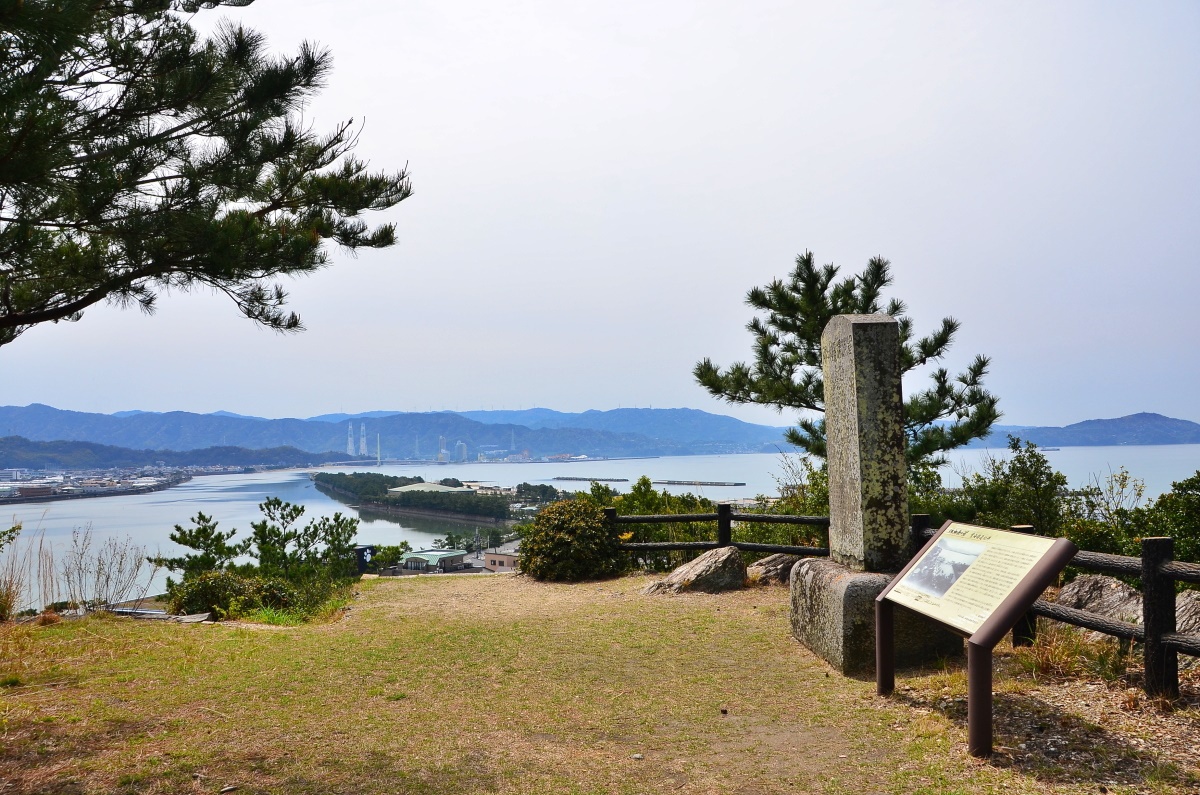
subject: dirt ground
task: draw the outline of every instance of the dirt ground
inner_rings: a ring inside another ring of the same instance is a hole
[[[337,622],[296,627],[181,625],[104,618],[0,631],[0,793],[150,793],[189,792],[410,793],[774,793],[993,792],[1199,792],[1200,738],[1193,695],[1168,711],[1137,696],[1135,668],[1116,678],[1048,676],[1011,649],[997,652],[996,757],[983,763],[965,755],[965,678],[958,664],[901,674],[894,698],[876,698],[872,681],[841,678],[789,636],[787,588],[766,587],[719,595],[647,596],[639,592],[651,580],[639,575],[594,584],[553,585],[505,575],[379,579],[364,583],[352,609]]]

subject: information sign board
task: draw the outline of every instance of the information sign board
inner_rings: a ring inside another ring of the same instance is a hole
[[[1056,539],[985,527],[951,522],[906,570],[901,577],[888,591],[887,598],[969,635],[974,634],[1009,596],[1054,545]]]
[[[1074,555],[1077,547],[1065,538],[1054,539],[1011,531],[947,522],[876,598],[876,671],[877,693],[889,696],[894,690],[894,603],[909,608],[967,636],[968,678],[968,751],[975,756],[988,756],[992,750],[992,650],[1004,634],[1011,630]]]

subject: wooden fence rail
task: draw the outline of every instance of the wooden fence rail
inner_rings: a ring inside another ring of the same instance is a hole
[[[697,549],[709,549],[731,546],[747,551],[793,554],[805,556],[828,556],[828,549],[815,547],[759,544],[732,541],[732,523],[736,521],[829,527],[829,517],[784,515],[767,515],[734,513],[731,505],[719,504],[716,513],[663,515],[632,515],[618,516],[615,508],[604,508],[606,520],[615,524],[656,524],[717,521],[717,542],[643,542],[621,544],[622,549],[633,551],[642,550],[663,551]],[[709,546],[695,546],[702,543]]]
[[[1143,600],[1141,625],[1120,621],[1094,613],[1038,600],[1013,632],[1013,646],[1031,645],[1036,638],[1036,615],[1143,644],[1144,688],[1148,695],[1176,699],[1179,694],[1178,669],[1178,652],[1200,657],[1200,634],[1185,634],[1176,632],[1176,581],[1200,583],[1200,565],[1174,560],[1174,541],[1168,537],[1142,538],[1140,558],[1085,551],[1078,552],[1070,562],[1073,567],[1097,573],[1140,578]],[[1021,526],[1012,529],[1032,533],[1033,527]],[[932,536],[932,531],[922,531],[919,537],[927,539]]]
[[[1145,673],[1144,690],[1150,695],[1174,699],[1178,697],[1178,652],[1200,657],[1200,634],[1185,634],[1176,632],[1175,582],[1200,583],[1200,564],[1175,561],[1173,538],[1143,538],[1140,558],[1080,550],[1071,561],[1073,567],[1104,574],[1140,578],[1142,583],[1143,611],[1141,626],[1098,614],[1038,600],[1013,630],[1013,646],[1026,646],[1036,641],[1036,620],[1039,616],[1142,644]],[[731,546],[745,551],[792,554],[809,557],[828,556],[827,548],[736,542],[732,540],[732,522],[743,522],[829,526],[829,517],[733,513],[732,506],[718,505],[717,513],[666,515],[617,515],[615,508],[604,508],[606,519],[613,524],[652,524],[682,522],[717,522],[717,541],[622,543],[621,549],[633,552],[686,550],[699,551]],[[911,526],[914,552],[934,534],[928,515],[914,514]],[[1011,529],[1021,532],[1034,532],[1032,526],[1018,526]]]

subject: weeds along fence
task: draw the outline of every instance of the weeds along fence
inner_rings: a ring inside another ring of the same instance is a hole
[[[1142,538],[1140,558],[1079,550],[1069,565],[1083,571],[1140,579],[1143,601],[1141,625],[1039,599],[1012,631],[1013,646],[1030,646],[1036,641],[1038,616],[1142,644],[1146,694],[1175,700],[1179,696],[1178,653],[1200,656],[1200,635],[1176,632],[1176,582],[1200,584],[1200,564],[1174,560],[1174,540],[1168,537]],[[615,525],[717,522],[716,541],[623,542],[620,549],[635,553],[675,551],[705,551],[730,545],[747,552],[795,554],[808,557],[829,556],[828,548],[753,543],[732,540],[732,523],[742,522],[802,525],[829,528],[829,517],[734,513],[730,505],[718,505],[717,513],[664,515],[617,515],[615,508],[604,508],[606,520]],[[915,551],[935,534],[928,515],[912,515],[911,528]],[[1032,533],[1033,526],[1015,526],[1014,531]]]
[[[751,522],[761,524],[781,524],[800,525],[829,528],[829,517],[734,513],[730,505],[720,504],[716,513],[660,515],[634,515],[618,516],[615,508],[604,508],[606,520],[611,524],[622,525],[685,523],[716,521],[717,525],[717,539],[713,541],[629,542],[621,544],[621,549],[633,552],[703,551],[729,546],[748,552],[781,553],[812,557],[829,556],[828,548],[805,546],[793,546],[736,541],[732,540],[732,522]]]

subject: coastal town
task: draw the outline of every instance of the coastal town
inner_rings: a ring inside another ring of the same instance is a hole
[[[233,474],[245,472],[247,468],[224,466],[189,467],[169,467],[164,465],[127,468],[90,469],[78,470],[35,470],[16,468],[0,470],[0,504],[4,504],[136,494],[162,490],[188,481],[197,475]]]

